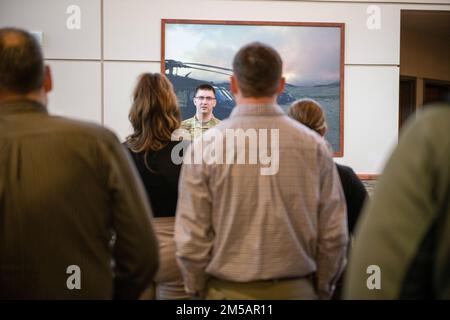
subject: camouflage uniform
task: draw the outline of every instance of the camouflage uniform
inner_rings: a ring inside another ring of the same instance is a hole
[[[197,120],[196,116],[192,117],[183,121],[181,127],[184,129],[189,131],[191,136],[191,140],[193,140],[198,137],[202,135],[205,131],[221,122],[221,121],[213,116],[212,119],[206,122],[202,122]]]

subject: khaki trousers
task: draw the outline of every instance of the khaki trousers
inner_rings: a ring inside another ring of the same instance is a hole
[[[174,229],[175,217],[158,217],[153,219],[153,224],[159,244],[159,248],[160,266],[153,282],[144,292],[139,299],[146,300],[152,299],[163,300],[188,299],[190,298],[184,289],[184,285],[182,276],[176,261],[175,252]]]
[[[278,300],[309,300],[318,299],[311,278],[306,278],[287,279],[260,281],[242,283],[226,281],[213,278],[208,281],[206,292],[206,299],[211,300]]]

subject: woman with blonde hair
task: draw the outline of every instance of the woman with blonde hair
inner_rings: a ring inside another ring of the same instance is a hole
[[[171,151],[179,141],[171,141],[171,134],[180,127],[181,122],[179,106],[172,85],[165,76],[157,73],[145,73],[140,76],[133,94],[133,102],[129,114],[129,119],[133,128],[133,133],[127,137],[125,144],[129,150],[144,184],[152,209],[155,218],[153,220],[159,243],[160,261],[160,267],[152,285],[144,293],[142,299],[154,298],[159,299],[188,299],[189,297],[184,290],[184,285],[181,273],[177,265],[175,256],[174,227],[176,209],[178,194],[178,182],[181,165],[174,164],[171,159]]]
[[[336,164],[345,196],[347,206],[348,228],[350,233],[352,233],[364,202],[367,196],[367,192],[363,184],[351,168],[347,166]],[[324,137],[327,130],[327,125],[324,111],[318,102],[312,99],[301,99],[293,103],[288,110],[288,116],[298,121]]]

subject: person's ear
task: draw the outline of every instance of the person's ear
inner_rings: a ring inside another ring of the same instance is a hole
[[[50,68],[47,64],[45,67],[44,74],[44,84],[43,84],[45,92],[47,93],[51,91],[53,87],[52,81],[52,77]]]
[[[283,76],[280,80],[280,82],[277,89],[277,94],[281,94],[284,90],[285,86],[285,79]]]
[[[231,93],[235,96],[237,95],[239,91],[238,87],[237,80],[233,74],[230,78],[230,87]]]

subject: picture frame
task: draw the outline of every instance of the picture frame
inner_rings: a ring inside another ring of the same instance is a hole
[[[328,128],[325,136],[332,148],[334,157],[344,157],[344,83],[345,23],[311,22],[238,21],[170,19],[161,19],[161,73],[165,74],[172,83],[178,98],[183,120],[195,115],[193,99],[197,85],[208,83],[215,87],[217,104],[213,112],[215,117],[222,119],[227,118],[236,104],[229,88],[229,79],[232,73],[232,60],[235,54],[243,45],[256,41],[262,42],[271,46],[279,52],[283,62],[283,75],[286,80],[286,88],[278,97],[277,102],[285,112],[291,103],[301,98],[310,98],[319,102],[326,113]]]

